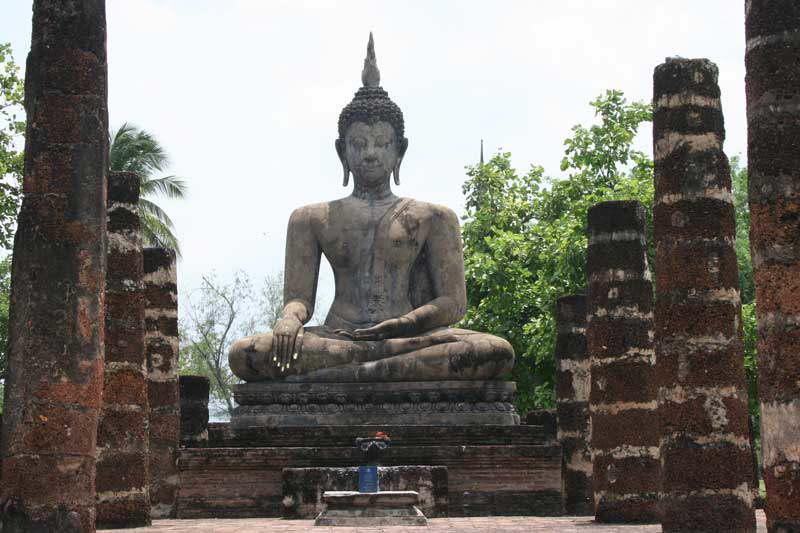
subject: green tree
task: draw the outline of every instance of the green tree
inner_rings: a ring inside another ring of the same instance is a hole
[[[240,381],[229,369],[227,355],[230,345],[239,338],[254,334],[256,330],[255,308],[256,304],[252,285],[247,275],[237,271],[232,282],[226,283],[221,282],[213,275],[204,276],[200,287],[191,293],[187,300],[188,308],[180,325],[181,348],[180,374],[202,375],[209,378],[211,386],[210,396],[213,402],[224,405],[222,413],[231,416],[234,406],[232,386]]]
[[[609,91],[592,103],[599,121],[590,127],[575,126],[571,137],[564,142],[566,148],[561,167],[569,176],[565,179],[546,179],[543,168],[534,166],[522,177],[510,165],[510,153],[499,153],[486,164],[468,167],[468,179],[464,186],[467,212],[463,229],[468,296],[468,310],[463,325],[506,336],[514,347],[519,359],[513,375],[520,389],[518,406],[522,412],[535,407],[550,407],[554,404],[553,386],[555,375],[554,346],[555,339],[554,302],[561,295],[585,291],[586,276],[587,210],[593,204],[604,200],[635,199],[644,204],[648,215],[652,217],[653,185],[652,160],[631,146],[641,124],[651,120],[650,107],[643,103],[628,103],[620,91]],[[749,247],[749,212],[747,200],[747,173],[737,156],[731,159],[732,184],[737,226],[737,252],[743,308],[744,350],[751,414],[758,417],[756,335],[753,276]],[[647,226],[651,269],[653,263],[652,218]]]
[[[178,240],[174,233],[174,225],[167,213],[150,198],[157,196],[165,196],[171,198],[185,198],[187,186],[184,180],[173,175],[157,177],[157,174],[165,171],[169,164],[169,158],[164,148],[152,134],[126,122],[110,134],[109,163],[111,171],[125,171],[137,173],[141,179],[141,194],[139,204],[143,243],[147,245],[171,248],[180,256],[180,248]]]
[[[20,201],[20,186],[23,169],[23,152],[21,148],[25,127],[23,100],[23,82],[19,76],[19,67],[14,63],[10,44],[0,43],[0,247],[6,250],[11,250],[15,223]]]
[[[23,82],[19,76],[19,69],[13,59],[11,48],[9,44],[0,43],[0,249],[0,255],[6,255],[0,262],[0,412],[2,412],[3,393],[2,388],[6,371],[10,289],[11,251],[15,226],[20,203],[20,187],[23,171],[23,159],[22,141],[25,130],[23,99]]]
[[[736,219],[736,252],[739,271],[742,306],[742,312],[744,352],[744,361],[749,397],[749,414],[754,417],[754,430],[757,438],[760,432],[760,407],[758,397],[757,324],[755,313],[755,291],[749,238],[750,218],[748,199],[748,176],[746,167],[742,166],[739,157],[731,157],[732,188]]]
[[[585,291],[586,279],[587,209],[597,202],[616,199],[638,199],[651,211],[653,196],[652,160],[633,148],[633,141],[641,124],[652,119],[648,104],[627,101],[621,91],[609,91],[591,103],[600,122],[589,127],[574,126],[571,137],[565,140],[565,154],[560,168],[568,177],[560,179],[546,178],[542,167],[532,166],[527,174],[521,176],[510,166],[510,153],[499,153],[486,164],[468,167],[468,179],[465,184],[466,214],[463,229],[468,298],[468,310],[463,322],[465,327],[491,332],[506,337],[514,347],[518,359],[512,377],[519,384],[518,407],[523,412],[535,407],[554,406],[555,343],[554,302],[562,295]]]

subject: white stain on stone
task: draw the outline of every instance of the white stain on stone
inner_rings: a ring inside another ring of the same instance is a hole
[[[704,402],[704,409],[714,430],[720,430],[727,427],[729,423],[729,420],[727,416],[727,410],[721,398],[717,396],[707,396]]]
[[[609,456],[615,459],[638,458],[645,458],[660,459],[660,450],[658,446],[636,446],[623,444],[623,445],[608,449],[595,449],[593,453],[597,456]]]
[[[655,103],[655,108],[676,108],[686,106],[692,106],[721,109],[720,99],[696,94],[688,92],[682,92],[677,94],[669,94],[661,96]]]
[[[602,366],[612,364],[624,364],[644,362],[649,364],[654,365],[656,360],[655,352],[653,349],[643,348],[629,348],[625,353],[617,356],[601,358],[592,358],[591,363],[594,366]]]
[[[683,491],[675,493],[669,492],[663,494],[668,494],[670,499],[677,500],[682,500],[689,497],[706,496],[717,496],[724,495],[733,496],[741,500],[752,507],[752,494],[749,485],[745,482],[734,488],[728,488],[702,489],[687,491]]]
[[[147,284],[156,285],[160,286],[170,284],[176,284],[177,276],[175,263],[173,262],[167,267],[158,268],[155,271],[144,274],[143,279]]]
[[[733,204],[733,198],[731,190],[727,188],[714,187],[710,187],[700,190],[694,190],[677,193],[670,193],[659,196],[654,203],[668,206],[678,202],[687,201],[692,202],[701,200],[714,199],[726,203]],[[704,179],[712,179],[714,176],[708,176]]]
[[[670,222],[673,227],[681,228],[685,226],[688,222],[688,216],[681,211],[676,211],[672,213],[670,218]]]
[[[788,327],[800,327],[800,314],[788,314],[776,312],[768,312],[760,315],[757,322],[759,330],[782,329]]]
[[[145,317],[152,320],[165,319],[177,319],[178,315],[177,309],[173,308],[165,308],[149,307],[145,309]]]
[[[590,236],[588,244],[591,245],[589,246],[603,243],[616,242],[637,241],[644,245],[645,243],[645,237],[643,233],[635,230],[624,230],[622,231],[601,233]]]
[[[653,320],[654,316],[652,312],[642,313],[636,305],[624,306],[614,306],[611,310],[604,308],[597,308],[591,316],[597,318],[608,316],[616,318],[624,318],[644,320]]]
[[[107,232],[107,248],[109,252],[126,253],[140,253],[142,249],[138,239],[128,234],[121,232]]]
[[[657,407],[657,402],[654,400],[647,402],[624,402],[624,401],[609,403],[598,403],[590,404],[589,408],[591,413],[615,415],[625,411],[636,410],[655,410]]]
[[[110,491],[98,492],[96,496],[98,503],[102,503],[114,501],[128,500],[135,499],[144,495],[145,495],[145,488],[137,488],[123,491]]]
[[[654,159],[657,160],[663,159],[679,148],[687,146],[690,152],[702,152],[711,149],[721,149],[722,145],[721,140],[716,133],[710,132],[703,134],[686,134],[679,132],[668,131],[660,138],[656,140],[654,150]]]
[[[793,462],[800,466],[800,398],[789,402],[761,402],[761,430],[764,464],[766,468],[770,468],[780,463],[787,462]]]
[[[749,437],[744,437],[728,432],[715,432],[709,435],[698,435],[681,431],[662,436],[660,440],[661,446],[665,446],[675,441],[682,440],[689,440],[699,446],[717,446],[720,444],[725,444],[732,445],[742,450],[750,450],[750,444]]]
[[[746,54],[759,47],[789,42],[800,42],[800,30],[796,29],[792,29],[770,35],[753,37],[747,41],[746,48]],[[747,9],[749,10],[749,5]]]
[[[682,403],[699,398],[714,399],[729,398],[738,399],[742,397],[742,391],[736,387],[732,386],[702,387],[685,387],[681,385],[677,385],[672,387],[660,387],[658,393],[658,403],[670,402],[675,403]]]
[[[613,269],[592,273],[589,277],[590,281],[599,283],[620,282],[636,280],[634,281],[642,280],[651,281],[651,276],[649,270],[644,270],[644,272],[637,270]]]

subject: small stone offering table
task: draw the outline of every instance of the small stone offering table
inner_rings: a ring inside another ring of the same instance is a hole
[[[348,526],[352,527],[393,526],[427,526],[427,519],[417,507],[419,500],[419,494],[415,491],[386,491],[371,493],[365,493],[353,491],[326,491],[323,497],[327,507],[315,520],[315,526]]]

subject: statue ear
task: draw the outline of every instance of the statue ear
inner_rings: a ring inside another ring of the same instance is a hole
[[[394,181],[396,185],[400,186],[400,166],[402,162],[403,158],[408,147],[408,138],[402,138],[399,143],[398,148],[398,157],[395,165],[393,171]]]
[[[347,161],[346,154],[345,143],[343,139],[340,138],[335,140],[335,148],[339,158],[342,164],[343,170],[343,186],[347,187],[349,180],[350,170]]]

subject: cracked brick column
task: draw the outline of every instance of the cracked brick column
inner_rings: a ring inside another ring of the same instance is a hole
[[[770,531],[800,531],[800,386],[800,243],[800,90],[800,3],[788,0],[748,0],[746,4],[746,92],[747,99],[749,199],[751,218],[750,234],[756,293],[756,313],[758,322],[759,392],[764,477],[767,494],[765,510]]]
[[[645,209],[636,201],[599,202],[588,210],[589,239],[588,248],[587,345],[591,364],[590,413],[595,517],[598,522],[632,523],[655,522],[659,521],[658,500],[660,475],[653,338],[652,285],[646,256]]]
[[[26,69],[25,100],[27,115],[23,196],[13,254],[8,356],[3,433],[3,469],[0,496],[2,531],[50,531],[89,532],[95,530],[95,458],[97,427],[103,382],[106,209],[105,188],[108,148],[106,30],[104,1],[65,2],[61,0],[34,0],[31,47]]]
[[[180,410],[178,371],[178,332],[176,258],[174,251],[163,248],[144,248],[145,339],[148,373],[149,429],[150,461],[150,489],[151,517],[156,518],[175,517],[175,505],[179,480],[176,464],[176,452],[179,446]]]
[[[594,506],[592,484],[592,464],[590,442],[589,405],[590,372],[586,341],[586,295],[570,295],[558,299],[556,303],[556,323],[557,333],[555,353],[558,367],[556,393],[558,424],[558,440],[562,448],[563,494],[566,515],[594,515]]]
[[[143,262],[138,207],[140,180],[136,174],[112,172],[109,177],[107,194],[108,216],[105,335],[105,373],[102,409],[98,431],[97,496],[97,526],[103,528],[143,527],[150,524],[148,403],[147,398],[148,382],[144,343],[144,303],[142,291]]]
[[[182,447],[202,447],[207,445],[209,438],[208,431],[209,413],[210,381],[208,377],[191,375],[180,375],[179,379],[180,399],[180,442]]]
[[[738,269],[735,248],[735,221],[729,164],[722,147],[725,136],[716,65],[706,59],[669,59],[655,69],[653,134],[655,173],[654,229],[656,249],[656,346],[661,436],[663,531],[755,531],[755,517],[752,502],[752,461],[749,436]]]

